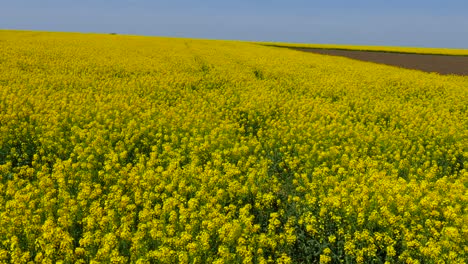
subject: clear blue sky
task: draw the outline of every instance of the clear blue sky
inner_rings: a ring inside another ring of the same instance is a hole
[[[53,31],[96,32],[198,38],[294,42],[408,46],[468,48],[468,0],[324,0],[320,1],[294,0],[285,1],[269,0],[239,0],[235,1],[209,0],[192,1],[184,0],[158,1],[140,0],[0,0],[0,29],[23,29]]]

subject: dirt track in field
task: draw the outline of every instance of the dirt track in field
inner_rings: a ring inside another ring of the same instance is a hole
[[[383,64],[424,71],[427,72],[436,72],[442,74],[451,74],[468,76],[468,56],[433,55],[397,53],[372,51],[358,51],[346,50],[326,49],[302,48],[288,47],[288,48],[301,51],[329,55],[347,57],[353,59]]]

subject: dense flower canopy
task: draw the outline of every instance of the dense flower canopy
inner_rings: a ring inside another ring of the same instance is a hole
[[[85,34],[0,31],[0,263],[79,263],[373,263],[464,263],[468,257],[468,190],[468,78],[425,73],[345,59],[238,42]]]

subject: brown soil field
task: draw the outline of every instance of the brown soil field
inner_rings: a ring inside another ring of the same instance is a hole
[[[443,74],[468,75],[468,56],[438,55],[415,54],[386,52],[370,51],[339,50],[335,49],[298,48],[294,47],[288,47],[288,48],[300,51],[328,55],[347,57],[353,59],[383,64],[405,68],[414,69],[429,72],[435,72]]]

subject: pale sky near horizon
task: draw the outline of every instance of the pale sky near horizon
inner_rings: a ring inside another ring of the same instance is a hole
[[[20,29],[29,30],[116,33],[125,34],[195,38],[314,43],[436,47],[463,48],[468,49],[468,0],[413,0],[395,0],[391,1],[377,0],[329,0],[315,1],[299,0],[279,1],[253,0],[223,1],[205,0],[199,1],[177,0],[168,1],[132,0],[10,0],[0,0],[0,29]]]

